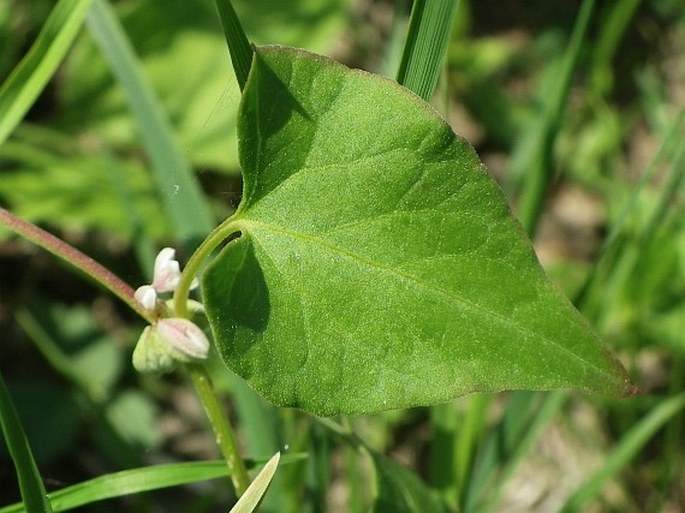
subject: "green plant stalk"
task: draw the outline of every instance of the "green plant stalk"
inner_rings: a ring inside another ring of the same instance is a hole
[[[465,513],[473,512],[482,513],[494,511],[498,505],[506,484],[517,467],[534,446],[540,436],[562,407],[566,396],[563,391],[553,391],[541,395],[537,392],[525,391],[517,391],[509,397],[504,415],[490,438],[479,452],[478,464],[471,468],[467,480],[463,481],[460,495],[461,511]]]
[[[658,200],[656,209],[650,217],[641,238],[643,244],[646,244],[648,240],[652,238],[666,217],[668,212],[674,205],[673,200],[681,189],[682,184],[685,177],[685,144],[681,144],[674,153],[671,158],[671,168],[670,173],[665,182]]]
[[[463,415],[458,411],[453,403],[440,404],[431,409],[431,424],[433,431],[433,440],[431,445],[429,474],[431,487],[437,490],[442,499],[454,510],[466,509],[462,502],[470,481],[477,448],[483,435],[488,408],[494,396],[490,394],[476,394],[466,397],[466,409]]]
[[[245,492],[250,483],[246,468],[238,450],[237,440],[231,425],[227,420],[213,388],[211,380],[204,367],[200,365],[190,364],[187,368],[197,393],[201,400],[204,409],[208,417],[216,436],[216,441],[227,463],[236,494],[239,498]]]
[[[151,324],[155,322],[156,318],[152,313],[147,311],[134,297],[134,290],[113,273],[97,262],[77,249],[53,235],[27,221],[19,218],[4,208],[0,207],[0,224],[73,266],[107,289],[124,302],[134,311]]]
[[[220,244],[234,233],[238,231],[233,220],[235,215],[227,219],[211,232],[194,252],[191,256],[182,272],[177,288],[174,292],[173,301],[173,308],[175,315],[179,317],[188,318],[188,301],[190,289],[194,278],[197,276],[203,264],[209,256]]]
[[[567,399],[567,395],[562,391],[554,391],[546,394],[536,413],[532,421],[521,435],[517,442],[517,446],[501,469],[498,478],[499,483],[507,483],[522,460],[526,455],[530,453],[544,431],[559,412]],[[494,511],[498,505],[501,498],[505,490],[505,486],[498,486],[494,492],[488,495],[486,503],[479,511],[485,513]]]
[[[683,437],[685,422],[685,415],[682,409],[674,415],[665,428],[663,440],[665,440],[660,461],[664,462],[662,471],[664,476],[663,483],[661,490],[661,495],[664,499],[668,497],[669,493],[669,485],[674,486],[682,475],[683,464],[680,449],[683,445]],[[670,375],[670,391],[674,397],[680,391],[685,390],[685,358],[676,353],[673,362],[673,366]]]
[[[593,92],[602,97],[606,97],[613,87],[612,61],[615,57],[620,42],[625,35],[630,22],[641,4],[641,0],[625,0],[613,4],[607,19],[603,24],[598,40],[594,46],[592,54],[593,58],[590,74],[590,80]]]

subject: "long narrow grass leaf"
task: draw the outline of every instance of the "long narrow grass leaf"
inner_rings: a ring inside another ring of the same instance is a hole
[[[50,501],[55,512],[70,510],[85,505],[100,501],[142,492],[152,491],[207,480],[228,477],[228,468],[224,460],[216,461],[192,462],[156,465],[108,474],[70,486],[49,494]],[[22,502],[0,508],[0,513],[20,513],[26,511]],[[304,455],[292,454],[281,458],[281,464],[291,463],[302,459]]]
[[[457,497],[459,504],[463,506],[467,490],[473,475],[476,451],[486,431],[487,414],[490,406],[495,396],[490,394],[476,394],[469,397],[464,424],[457,434],[456,461],[457,481]]]
[[[574,303],[582,310],[586,302],[591,295],[591,291],[598,278],[605,269],[614,267],[613,260],[609,258],[619,246],[629,226],[629,220],[636,207],[640,196],[653,178],[657,170],[664,162],[673,162],[672,156],[682,142],[681,127],[685,121],[685,108],[682,108],[666,131],[661,145],[657,153],[648,165],[633,188],[630,194],[621,207],[618,214],[601,246],[594,266],[576,296]]]
[[[24,57],[0,88],[0,145],[4,142],[24,117],[56,70],[79,32],[92,0],[60,0],[55,6],[44,24],[36,40]]]
[[[563,391],[556,391],[546,394],[533,419],[519,440],[515,450],[511,454],[503,466],[499,475],[499,486],[489,495],[485,506],[479,511],[482,513],[495,511],[504,492],[504,483],[507,483],[525,457],[531,452],[542,435],[553,420],[558,414],[566,400],[567,396]]]
[[[523,225],[531,236],[535,233],[540,215],[543,207],[548,187],[553,175],[552,152],[557,133],[570,89],[572,77],[580,59],[582,45],[595,7],[595,0],[584,0],[578,13],[571,37],[558,72],[555,76],[551,89],[545,96],[547,100],[538,124],[534,125],[527,137],[529,142],[518,155],[512,166],[512,176],[517,177],[523,176],[525,180],[520,205],[520,218]]]
[[[406,3],[403,1],[395,0],[393,12],[393,21],[378,69],[379,73],[390,78],[396,78],[402,59],[403,46],[407,37],[408,18],[406,15]]]
[[[452,507],[456,506],[458,489],[460,485],[460,478],[456,445],[462,440],[462,433],[461,429],[462,417],[456,410],[454,403],[444,403],[434,406],[430,411],[430,422],[433,433],[430,449],[429,483],[432,488],[438,491],[443,500]]]
[[[0,374],[0,422],[7,447],[14,462],[23,502],[21,507],[28,513],[52,513],[50,504],[46,499],[46,492],[44,486],[17,413],[3,379]]]
[[[685,106],[680,111],[666,131],[664,135],[663,141],[657,153],[640,177],[640,178],[620,210],[616,220],[612,225],[611,229],[604,242],[600,250],[600,254],[602,254],[612,247],[615,242],[625,232],[631,213],[635,208],[641,194],[654,177],[656,172],[663,163],[669,162],[673,161],[672,155],[682,143],[682,135],[681,128],[685,122]]]
[[[234,70],[241,92],[245,85],[251,65],[253,52],[248,39],[244,31],[230,0],[216,0],[216,4],[222,26],[229,50]]]
[[[672,158],[671,165],[671,169],[665,182],[660,192],[660,196],[657,203],[657,207],[650,217],[642,236],[644,242],[655,234],[658,228],[664,220],[667,214],[675,204],[673,200],[677,195],[685,177],[685,144],[681,141]]]
[[[598,41],[593,47],[592,57],[591,80],[594,92],[603,95],[609,92],[613,84],[611,73],[612,68],[611,64],[621,41],[625,35],[630,22],[641,4],[641,0],[625,0],[611,4],[610,12],[600,31]]]
[[[457,0],[416,0],[413,6],[402,58],[397,76],[397,81],[417,94],[427,101],[431,98],[438,80],[452,25],[458,2]]]
[[[106,0],[94,0],[87,18],[87,24],[94,38],[125,94],[140,135],[142,143],[151,163],[162,200],[180,238],[186,243],[195,243],[204,238],[214,225],[212,215],[190,166],[175,139],[171,125],[144,74],[131,44],[120,23]]]
[[[280,453],[276,453],[267,463],[250,485],[235,505],[230,511],[230,513],[249,513],[253,512],[264,495],[277,469],[280,458]]]
[[[682,393],[662,402],[628,432],[623,437],[614,448],[604,461],[603,465],[594,473],[587,478],[583,485],[574,492],[560,512],[570,513],[584,510],[584,506],[599,494],[606,483],[620,472],[637,454],[645,445],[666,422],[685,407],[685,393]]]
[[[473,474],[462,494],[462,511],[482,513],[494,511],[498,505],[508,481],[518,466],[534,447],[540,436],[559,412],[566,400],[566,394],[559,390],[542,396],[536,392],[515,392],[509,399],[505,415],[496,432],[486,446],[478,462],[478,469]]]

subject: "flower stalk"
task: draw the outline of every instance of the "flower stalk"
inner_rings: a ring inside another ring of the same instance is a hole
[[[202,266],[212,252],[225,240],[238,230],[232,216],[226,220],[213,230],[195,251],[187,262],[175,289],[173,299],[173,308],[177,316],[182,317],[188,317],[188,303],[189,293]]]
[[[213,386],[204,366],[188,363],[187,368],[197,393],[200,398],[213,430],[216,436],[216,441],[227,464],[237,497],[242,496],[250,483],[246,468],[239,452],[236,436],[230,423],[225,416],[221,405],[214,391]]]
[[[215,434],[217,443],[226,461],[237,496],[243,495],[250,483],[246,468],[239,452],[236,437],[231,424],[225,416],[204,365],[194,362],[205,359],[210,345],[203,332],[189,320],[188,299],[189,290],[197,285],[196,275],[205,259],[231,232],[232,225],[224,223],[214,230],[193,255],[185,272],[181,274],[172,248],[164,248],[155,262],[155,279],[151,285],[144,285],[136,291],[112,272],[79,250],[39,227],[16,216],[0,206],[0,224],[73,266],[118,297],[150,324],[140,338],[145,344],[134,353],[134,363],[144,371],[162,372],[171,369],[177,361],[185,364],[195,388]],[[158,298],[157,293],[175,291],[174,304],[171,310]]]

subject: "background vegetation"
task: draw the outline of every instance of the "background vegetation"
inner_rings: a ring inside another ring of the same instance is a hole
[[[626,365],[643,394],[621,401],[559,393],[520,393],[467,397],[446,405],[346,420],[366,443],[413,468],[447,500],[465,511],[593,511],[649,512],[685,510],[682,407],[685,388],[685,218],[683,210],[685,71],[685,8],[679,0],[597,1],[585,32],[577,36],[579,12],[593,2],[461,0],[435,107],[471,142],[502,185],[513,208],[526,222],[543,209],[539,222],[528,222],[542,263]],[[0,369],[7,380],[49,490],[105,473],[157,462],[216,458],[216,450],[198,405],[182,376],[142,377],[132,372],[129,356],[142,324],[115,301],[30,244],[1,232],[0,249]],[[133,286],[148,282],[155,252],[163,245],[191,244],[206,222],[201,211],[184,228],[163,213],[176,192],[157,189],[154,153],[144,138],[155,120],[137,115],[93,17],[22,124],[0,148],[0,204],[41,225],[105,264]],[[222,219],[238,204],[240,192],[234,125],[238,94],[213,1],[123,1],[111,2],[139,61],[141,74],[173,129],[181,161],[196,170],[210,219]],[[263,459],[277,450],[309,453],[308,460],[282,467],[262,511],[364,511],[369,501],[369,465],[325,426],[298,412],[273,409],[216,363],[216,379],[236,419],[247,455]],[[408,13],[407,3],[375,0],[235,1],[248,36],[256,43],[279,42],[325,53],[351,65],[394,76]],[[5,79],[34,40],[54,3],[47,0],[0,3],[0,83]],[[232,498],[226,482],[218,481],[88,507],[89,512],[121,507],[128,511],[225,511]],[[5,452],[0,452],[0,505],[19,500],[12,464]]]

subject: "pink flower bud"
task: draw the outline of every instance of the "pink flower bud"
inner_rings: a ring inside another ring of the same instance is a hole
[[[179,318],[165,318],[150,326],[147,326],[141,335],[133,353],[133,365],[139,372],[164,372],[172,370],[178,362],[186,363],[206,358],[209,350],[209,342],[203,331],[196,325],[187,319]]]
[[[167,318],[158,321],[157,326],[160,336],[175,350],[192,359],[206,359],[209,348],[209,341],[203,331],[195,324],[188,319],[178,318]]]

